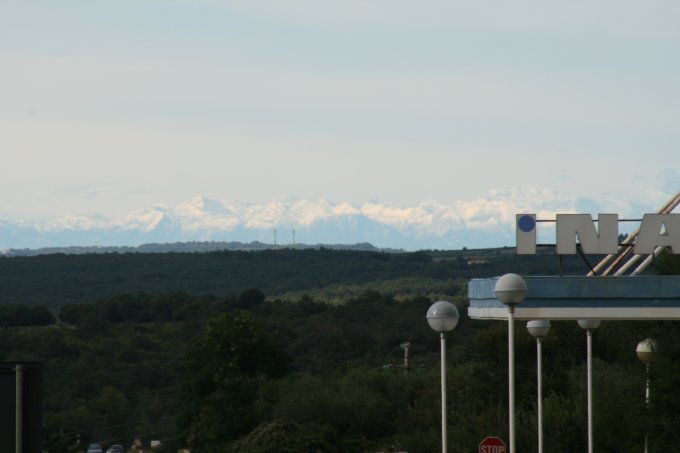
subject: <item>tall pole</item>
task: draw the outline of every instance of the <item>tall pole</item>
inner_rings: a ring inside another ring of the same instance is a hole
[[[592,391],[592,338],[593,330],[599,326],[601,321],[593,319],[587,319],[585,320],[578,320],[577,323],[582,329],[586,330],[587,340],[587,413],[588,435],[588,453],[593,453],[593,414]]]
[[[639,359],[645,364],[646,368],[645,404],[647,415],[648,413],[650,398],[650,369],[651,363],[656,359],[657,351],[657,345],[655,340],[648,338],[637,344],[636,353]],[[648,453],[648,428],[646,428],[645,435],[644,452]]]
[[[441,354],[441,403],[442,417],[441,415],[442,423],[442,453],[447,453],[447,418],[446,375],[446,345],[444,332],[440,332]]]
[[[498,300],[508,307],[508,372],[509,394],[509,433],[510,453],[515,453],[515,406],[514,402],[515,396],[514,365],[514,314],[515,306],[521,303],[527,295],[528,289],[526,283],[522,277],[513,273],[503,274],[497,281],[494,288],[494,292]]]
[[[515,453],[515,391],[514,368],[514,306],[508,304],[508,373],[509,395],[509,433],[510,453]]]
[[[588,435],[588,453],[593,453],[593,419],[592,396],[592,330],[587,328],[587,413]]]
[[[459,318],[459,314],[457,308],[452,303],[445,301],[438,301],[431,305],[426,316],[428,323],[433,330],[440,333],[441,353],[441,401],[442,435],[442,453],[447,453],[447,434],[446,373],[446,353],[445,332],[453,330],[457,325]]]
[[[23,442],[23,365],[17,364],[15,369],[16,373],[16,411],[15,418],[16,416],[15,431],[15,453],[22,453],[23,449],[22,440]]]
[[[527,329],[531,336],[536,337],[537,357],[537,402],[538,448],[538,453],[543,453],[543,426],[542,403],[542,338],[546,336],[550,329],[550,320],[532,320],[527,323]]]
[[[650,394],[650,367],[651,363],[647,361],[646,366],[646,386],[645,397],[646,411],[648,412],[649,408]],[[646,431],[645,434],[644,453],[648,453],[648,434]]]
[[[538,400],[537,404],[538,412],[538,453],[543,453],[543,433],[542,400],[542,340],[539,336],[537,339],[536,337],[537,345],[537,396]]]
[[[409,368],[409,354],[410,342],[406,342],[401,345],[401,346],[404,350],[404,373],[407,377],[408,376]]]
[[[646,406],[648,409],[650,398],[650,364],[651,366],[650,362],[646,363],[646,387],[645,398]]]

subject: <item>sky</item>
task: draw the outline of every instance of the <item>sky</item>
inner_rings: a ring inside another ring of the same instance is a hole
[[[428,199],[444,202],[481,199],[538,188],[599,204],[629,204],[651,211],[680,189],[680,7],[679,1],[594,1],[374,0],[61,0],[57,1],[3,0],[0,7],[0,219],[22,220],[91,213],[115,217],[149,205],[178,203],[197,197],[258,202],[295,197],[357,203],[376,201],[406,208]]]

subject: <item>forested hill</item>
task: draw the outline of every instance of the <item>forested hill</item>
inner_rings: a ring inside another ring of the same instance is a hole
[[[211,295],[220,296],[237,294],[248,288],[258,288],[270,296],[310,293],[337,289],[345,285],[368,285],[388,293],[399,293],[390,286],[406,279],[412,296],[414,287],[436,287],[452,280],[494,276],[510,271],[535,275],[560,273],[559,260],[551,250],[536,256],[517,256],[511,248],[497,249],[395,253],[320,249],[302,250],[287,249],[256,251],[229,251],[205,253],[139,253],[123,254],[45,255],[29,257],[0,257],[0,304],[45,305],[57,313],[63,304],[95,301],[121,294],[163,294],[182,292],[193,295]],[[581,275],[588,271],[580,257],[573,257],[563,262],[563,270],[566,274]]]
[[[398,300],[392,294],[412,288],[415,292],[438,286],[455,304],[464,305],[466,277],[496,275],[509,271],[528,274],[557,273],[558,259],[552,254],[519,258],[512,249],[399,254],[317,251],[142,255],[54,256],[0,259],[0,361],[44,363],[43,449],[52,453],[81,453],[89,441],[109,445],[139,438],[147,446],[153,438],[164,441],[159,453],[176,453],[180,446],[204,453],[273,453],[315,451],[327,453],[391,451],[432,452],[440,448],[440,337],[428,327],[424,316],[434,299],[410,294]],[[595,331],[595,409],[597,424],[595,450],[610,452],[640,451],[647,432],[651,452],[680,443],[680,395],[677,391],[680,361],[676,322],[605,322]],[[449,388],[448,431],[456,453],[475,451],[483,437],[493,434],[508,438],[504,399],[506,394],[507,326],[503,323],[469,319],[461,309],[461,320],[447,338]],[[545,438],[555,453],[582,451],[586,431],[584,355],[586,336],[574,321],[555,322],[544,342],[544,400]],[[535,340],[519,325],[515,332],[518,451],[531,452],[536,438]],[[645,338],[657,339],[661,352],[649,375],[635,354],[636,343]],[[341,296],[339,304],[319,303],[329,300],[318,295],[344,286],[364,291],[359,297]],[[51,304],[60,317],[59,324],[44,307],[12,304],[13,299]],[[572,274],[584,274],[583,263],[574,258],[563,267]],[[652,403],[646,406],[643,393],[646,378],[653,383]],[[665,273],[680,273],[678,258],[666,262]],[[287,291],[294,289],[312,296],[294,300]],[[173,290],[213,295],[168,294]],[[407,345],[410,361],[402,366]],[[63,304],[69,298],[87,303]],[[255,287],[236,294],[236,287]],[[663,271],[663,256],[656,271]]]

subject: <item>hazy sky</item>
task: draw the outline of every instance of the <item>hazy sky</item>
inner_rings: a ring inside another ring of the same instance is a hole
[[[680,1],[632,1],[334,0],[61,0],[57,1],[3,0],[0,6],[0,218],[16,219],[96,212],[114,216],[157,203],[178,203],[198,195],[218,199],[262,201],[298,196],[359,203],[370,199],[405,207],[429,199],[447,202],[485,197],[493,189],[505,191],[528,186],[556,190],[566,197],[586,196],[596,200],[641,200],[656,208],[661,198],[680,187]]]

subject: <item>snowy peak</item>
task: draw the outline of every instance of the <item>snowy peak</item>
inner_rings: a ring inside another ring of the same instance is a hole
[[[617,212],[623,215],[631,214],[627,205],[598,201],[584,197],[570,199],[554,191],[528,187],[509,191],[491,191],[486,198],[469,201],[456,201],[448,203],[428,199],[412,207],[400,207],[376,202],[354,203],[299,199],[258,203],[214,200],[200,197],[173,206],[157,205],[135,211],[121,218],[109,219],[96,215],[69,215],[53,221],[14,223],[0,220],[0,248],[30,248],[79,245],[103,245],[132,246],[151,242],[204,241],[231,241],[272,243],[277,240],[279,245],[292,242],[314,244],[371,243],[377,247],[413,249],[431,248],[494,247],[514,244],[514,214],[533,211],[541,218],[553,218],[556,212]],[[274,238],[275,230],[279,230],[278,239]]]

